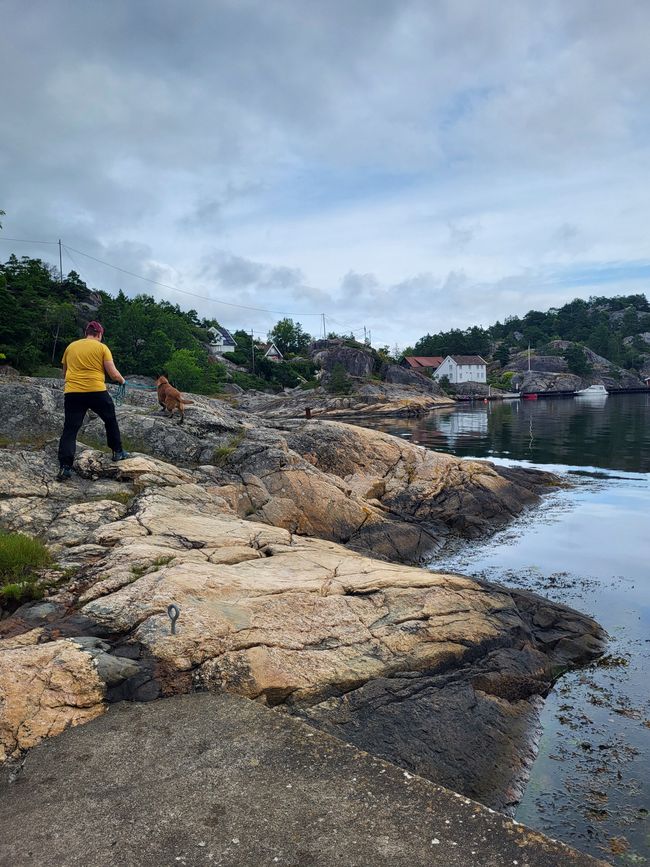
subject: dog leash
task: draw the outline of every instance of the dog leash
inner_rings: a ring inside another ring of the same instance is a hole
[[[122,404],[126,397],[127,387],[128,389],[151,390],[156,390],[156,386],[150,386],[125,380],[125,382],[116,386],[115,399],[116,404]]]

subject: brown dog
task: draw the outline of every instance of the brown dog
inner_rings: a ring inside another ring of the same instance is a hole
[[[156,381],[158,401],[163,410],[167,410],[172,418],[175,409],[178,409],[180,413],[180,420],[179,424],[183,424],[184,418],[184,406],[192,404],[195,402],[182,399],[180,391],[173,387],[165,376],[160,376]]]

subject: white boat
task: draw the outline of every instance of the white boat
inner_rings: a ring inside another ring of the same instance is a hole
[[[608,397],[608,392],[604,385],[600,384],[594,384],[584,389],[577,391],[575,395],[577,397]]]

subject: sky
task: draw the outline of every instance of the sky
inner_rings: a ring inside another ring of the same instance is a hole
[[[650,281],[648,177],[650,165],[650,4],[645,0],[497,0],[148,0],[89,3],[85,0],[0,0],[0,210],[0,258],[14,252],[59,262],[56,241],[62,238],[64,272],[75,269],[90,286],[134,295],[144,291],[234,328],[254,329],[261,337],[285,313],[318,336],[325,312],[326,331],[371,332],[373,344],[406,347],[428,332],[491,322],[583,297],[647,291]],[[146,283],[126,270],[166,285]]]

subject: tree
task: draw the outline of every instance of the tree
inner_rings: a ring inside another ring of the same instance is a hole
[[[0,216],[4,216],[6,212],[4,210],[0,209]],[[2,224],[0,221],[0,229],[2,228]]]
[[[608,346],[610,333],[608,325],[604,322],[601,322],[594,330],[591,335],[589,342],[590,348],[599,355],[607,357]]]
[[[509,363],[510,357],[510,351],[508,346],[506,343],[502,343],[497,349],[494,354],[494,358],[503,366]]]
[[[327,386],[328,391],[335,394],[349,394],[352,389],[352,383],[345,368],[340,362],[334,365],[328,381]]]
[[[193,352],[187,349],[181,349],[174,352],[169,359],[166,364],[167,373],[168,377],[175,387],[182,390],[193,391],[197,389],[201,383],[202,377],[202,371]]]
[[[588,360],[583,348],[575,344],[572,344],[564,350],[563,356],[567,362],[570,372],[580,376],[588,375],[592,369],[591,365]]]
[[[284,318],[278,322],[268,334],[268,339],[274,343],[283,355],[299,355],[305,352],[312,339],[310,335],[304,332],[300,323],[294,323],[292,319],[288,318]]]

